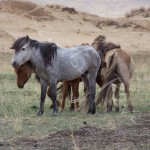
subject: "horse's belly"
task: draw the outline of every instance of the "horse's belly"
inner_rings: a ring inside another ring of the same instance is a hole
[[[83,74],[85,73],[83,72],[81,72],[77,70],[72,71],[74,70],[72,70],[69,72],[65,71],[59,75],[59,79],[57,80],[62,81],[66,81],[73,80],[79,77]]]

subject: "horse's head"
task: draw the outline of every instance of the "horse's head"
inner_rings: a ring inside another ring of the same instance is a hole
[[[12,46],[11,49],[15,49],[15,53],[12,59],[11,63],[14,68],[17,68],[26,62],[31,58],[32,51],[32,47],[30,46],[31,40],[28,35],[24,37],[22,37],[20,38],[15,41]]]
[[[32,73],[32,69],[29,67],[27,63],[26,63],[22,65],[18,68],[16,68],[14,69],[17,76],[17,84],[18,88],[23,88],[26,83],[30,77]]]

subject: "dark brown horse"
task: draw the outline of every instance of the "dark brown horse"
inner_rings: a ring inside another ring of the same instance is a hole
[[[63,89],[62,87],[63,93],[61,106],[58,101],[57,103],[59,107],[60,106],[61,107],[61,111],[63,111],[64,110],[66,97],[68,96],[68,89],[71,88],[72,88],[72,92],[73,94],[70,107],[71,110],[76,110],[79,106],[78,98],[79,96],[79,84],[81,80],[82,79],[78,78],[76,79],[75,79],[71,81],[64,81],[63,84]],[[27,82],[31,76],[32,73],[36,73],[36,71],[34,67],[31,67],[31,66],[30,62],[28,62],[22,65],[18,68],[15,69],[15,72],[17,76],[17,84],[18,88],[23,88],[24,86]],[[48,88],[47,93],[47,94],[50,98],[50,88]],[[38,76],[36,76],[36,79],[39,80]],[[52,109],[52,106],[51,107]]]
[[[18,68],[14,69],[17,77],[17,84],[18,88],[23,88],[24,86],[31,76],[32,73],[36,73],[35,69],[33,68],[35,67],[30,67],[32,66],[28,64],[31,62],[28,62],[22,65]]]
[[[116,85],[115,96],[114,106],[116,111],[119,111],[119,92],[121,83],[123,83],[125,88],[125,92],[128,105],[128,110],[131,112],[133,112],[133,106],[130,98],[129,83],[134,71],[134,64],[132,59],[128,53],[121,49],[119,45],[116,45],[112,43],[108,43],[104,40],[106,39],[105,36],[101,36],[101,35],[97,37],[92,44],[94,48],[98,51],[101,56],[102,60],[102,64],[100,69],[99,72],[100,72],[97,78],[99,80],[99,84],[102,88],[102,89],[97,100],[97,105],[102,101],[104,102],[106,111],[107,112],[112,110],[112,104],[113,106],[112,97],[112,84],[114,84]]]

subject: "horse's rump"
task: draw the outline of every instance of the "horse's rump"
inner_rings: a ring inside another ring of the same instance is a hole
[[[120,82],[121,83],[123,78],[126,76],[127,76],[128,81],[131,78],[134,71],[134,64],[132,59],[129,54],[124,51],[120,49],[115,49],[106,53],[105,59],[106,67],[101,69],[101,76],[103,81],[103,85],[98,97],[97,101],[96,102],[97,106],[101,101],[102,103],[105,101],[103,101],[106,97],[109,87],[112,83],[116,83]]]

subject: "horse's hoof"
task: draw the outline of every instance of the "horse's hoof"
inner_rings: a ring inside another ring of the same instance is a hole
[[[133,107],[134,106],[130,105],[128,107],[129,112],[132,113],[133,113]]]
[[[104,113],[109,113],[108,109],[104,109]]]
[[[52,116],[58,116],[58,112],[56,111],[52,113]]]
[[[109,106],[108,104],[107,108],[107,112],[112,112],[112,106]]]
[[[39,111],[37,114],[37,116],[42,116],[43,114],[43,112]]]
[[[119,112],[119,107],[115,107],[115,111],[118,112]]]
[[[60,108],[59,112],[61,113],[65,110],[63,108]]]
[[[75,109],[72,107],[70,107],[70,111],[74,111]]]
[[[96,112],[96,110],[89,110],[87,114],[92,114],[93,116]]]

